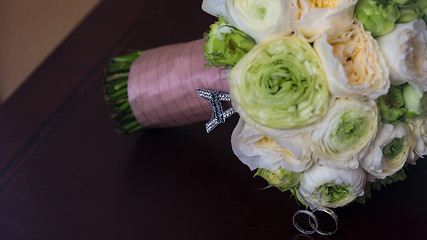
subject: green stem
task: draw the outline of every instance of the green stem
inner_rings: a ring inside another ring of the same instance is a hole
[[[117,80],[123,79],[127,79],[129,75],[128,71],[123,73],[118,73],[111,75],[107,75],[106,80],[106,82],[111,82]]]
[[[128,79],[123,79],[105,84],[105,88],[108,94],[110,94],[121,89],[126,88],[127,88],[127,83]]]
[[[127,63],[112,63],[108,69],[107,70],[107,74],[110,74],[120,72],[126,72],[130,70],[131,64]]]
[[[133,128],[128,130],[128,133],[131,134],[135,133],[142,130],[143,129],[142,125],[139,125]]]
[[[144,128],[138,123],[133,114],[128,99],[127,89],[128,85],[128,80],[130,68],[133,62],[139,57],[142,52],[138,52],[134,52],[121,57],[113,58],[107,69],[107,73],[104,82],[105,98],[109,105],[110,106],[111,116],[114,122],[116,122],[119,132],[126,134],[136,133]]]
[[[137,59],[142,53],[142,51],[138,51],[119,57],[113,58],[112,61],[113,63],[117,63],[119,62],[123,63],[123,62],[127,63],[131,63]]]
[[[137,122],[131,122],[129,123],[124,125],[121,127],[125,130],[133,129],[135,127],[139,125],[139,123]]]

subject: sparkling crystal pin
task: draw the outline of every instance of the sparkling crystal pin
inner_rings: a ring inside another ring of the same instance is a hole
[[[198,96],[201,98],[208,100],[211,105],[213,113],[211,119],[205,124],[207,133],[209,133],[216,127],[220,124],[225,122],[226,119],[235,113],[235,110],[231,107],[224,111],[223,110],[221,102],[231,102],[230,96],[228,94],[217,92],[219,91],[213,91],[197,88]]]

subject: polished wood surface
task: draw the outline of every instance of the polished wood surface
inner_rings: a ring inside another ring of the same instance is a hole
[[[426,173],[427,161],[421,158],[415,166],[410,166],[407,180],[387,187],[364,205],[354,204],[336,210],[340,220],[339,230],[334,236],[324,237],[316,234],[309,236],[300,235],[291,223],[295,211],[302,209],[290,195],[273,189],[259,190],[267,185],[262,179],[252,177],[253,173],[232,154],[229,137],[239,117],[235,116],[209,134],[204,133],[204,123],[167,129],[147,130],[135,135],[127,136],[118,135],[103,97],[102,82],[105,68],[110,58],[131,51],[199,39],[215,19],[200,10],[201,1],[147,0],[105,0],[63,43],[8,101],[0,107],[0,239],[234,239],[426,239],[427,208],[423,206],[427,201]]]

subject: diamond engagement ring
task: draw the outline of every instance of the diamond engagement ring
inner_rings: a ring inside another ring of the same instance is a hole
[[[311,234],[315,233],[318,229],[318,221],[315,215],[311,212],[307,210],[299,210],[294,214],[293,219],[293,223],[296,229],[302,233],[307,234]],[[301,218],[299,215],[308,215],[309,219],[310,225],[312,229],[306,229],[300,226],[298,223]],[[312,221],[313,218],[314,224]]]

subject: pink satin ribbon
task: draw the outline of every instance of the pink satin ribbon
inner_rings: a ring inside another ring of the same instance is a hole
[[[191,42],[169,45],[145,51],[131,66],[128,84],[128,95],[131,108],[138,122],[144,127],[170,127],[183,125],[210,120],[212,113],[212,108],[208,101],[198,97],[197,88],[201,88],[209,90],[215,90],[226,93],[229,92],[228,80],[224,71],[212,66],[205,66],[206,61],[203,54],[205,39],[199,39]]]

